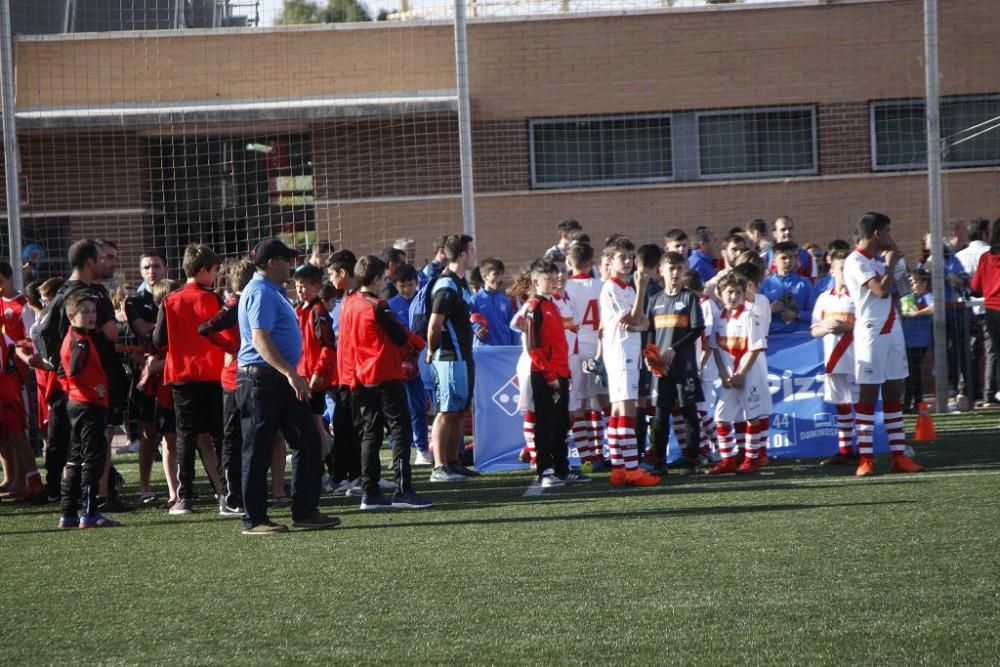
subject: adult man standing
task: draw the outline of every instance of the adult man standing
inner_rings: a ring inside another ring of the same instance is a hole
[[[466,272],[476,265],[476,247],[473,238],[467,235],[451,235],[445,240],[444,251],[448,265],[431,287],[431,308],[428,329],[427,363],[431,364],[435,382],[438,411],[432,427],[431,439],[435,460],[435,466],[430,478],[432,482],[461,481],[472,472],[459,463],[459,444],[463,437],[463,415],[471,405],[474,382],[474,366],[472,354],[473,334],[470,318],[471,293],[465,278]]]
[[[158,309],[152,298],[152,287],[158,281],[167,277],[166,261],[162,252],[158,250],[146,250],[140,258],[140,273],[144,281],[135,292],[126,298],[124,307],[127,323],[135,335],[140,347],[146,348],[145,353],[139,352],[138,363],[147,363],[152,355],[151,337],[156,322]],[[131,395],[132,405],[137,414],[140,427],[139,452],[139,471],[140,503],[151,503],[156,497],[150,486],[150,475],[156,448],[155,397],[136,387],[134,381]]]
[[[243,534],[266,535],[287,532],[287,527],[270,521],[267,514],[267,472],[279,430],[293,451],[292,504],[293,526],[306,529],[326,529],[339,525],[340,519],[319,512],[318,507],[322,470],[322,446],[308,404],[310,393],[308,381],[295,372],[302,353],[302,342],[297,317],[282,285],[290,278],[291,263],[298,254],[278,239],[268,239],[259,243],[250,255],[258,271],[242,293],[238,309],[241,344],[238,356],[237,404],[241,413],[242,430],[243,496],[246,512],[243,518]]]
[[[794,242],[794,221],[788,216],[780,216],[772,223],[771,231],[774,244],[790,242]],[[800,245],[798,249],[798,274],[814,282],[818,273],[811,253]],[[773,260],[773,244],[762,256],[768,271],[774,273],[777,269]]]
[[[704,283],[710,280],[716,273],[716,252],[714,244],[714,236],[710,228],[706,226],[699,226],[695,231],[693,238],[693,249],[687,260],[690,268],[698,273]]]
[[[860,387],[859,401],[856,405],[856,430],[860,459],[856,476],[874,475],[873,448],[874,412],[880,393],[883,403],[884,424],[887,431],[891,456],[891,472],[920,472],[925,469],[907,456],[901,403],[903,382],[908,375],[906,352],[902,329],[892,297],[896,264],[903,256],[891,235],[891,222],[887,215],[870,211],[862,217],[858,226],[859,245],[845,260],[844,279],[855,306],[856,319],[853,332],[855,349],[855,376]],[[884,265],[879,258],[879,254],[884,258]]]
[[[992,339],[986,332],[984,307],[980,305],[972,308],[969,343],[971,347],[972,368],[984,368],[982,383],[976,382],[978,386],[973,391],[974,397],[979,395],[978,389],[982,387],[981,397],[983,406],[996,405],[1000,403],[996,396],[1000,378],[997,350],[993,349]],[[955,255],[967,275],[971,277],[975,274],[982,256],[990,249],[990,244],[986,242],[989,237],[989,220],[978,219],[972,221],[968,229],[969,245]]]
[[[569,247],[572,242],[574,235],[580,233],[583,229],[581,224],[574,219],[565,219],[556,226],[559,234],[559,239],[557,243],[546,251],[547,254],[557,250],[564,256],[567,254]]]

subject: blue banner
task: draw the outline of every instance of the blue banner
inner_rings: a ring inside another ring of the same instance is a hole
[[[770,427],[769,456],[787,458],[826,457],[837,452],[835,408],[823,401],[823,357],[821,340],[803,332],[769,337],[768,343],[769,381],[773,404]],[[480,346],[474,349],[476,367],[474,405],[475,464],[481,471],[524,470],[527,466],[518,460],[518,454],[524,446],[522,414],[516,409],[520,390],[515,371],[521,348]],[[876,413],[875,452],[888,452],[887,440],[880,411]],[[675,440],[671,435],[669,459],[673,459],[678,453]]]

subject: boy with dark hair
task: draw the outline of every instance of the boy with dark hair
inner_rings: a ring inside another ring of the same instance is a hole
[[[516,333],[510,328],[509,324],[513,316],[513,310],[510,299],[504,292],[504,278],[505,268],[502,261],[491,257],[482,261],[479,266],[483,281],[483,287],[473,295],[471,304],[473,331],[479,344],[488,345],[520,345],[520,340]]]
[[[103,516],[98,510],[98,497],[100,481],[108,450],[106,438],[109,391],[108,382],[100,356],[95,348],[92,336],[97,325],[97,302],[93,295],[83,290],[79,290],[66,297],[65,310],[71,326],[62,344],[60,358],[65,374],[65,386],[68,397],[67,408],[70,425],[70,450],[61,486],[62,514],[58,524],[59,528],[102,528],[115,527],[121,524]],[[82,517],[77,516],[82,509]]]
[[[310,394],[309,403],[323,447],[324,460],[327,454],[327,439],[323,416],[326,409],[326,390],[337,383],[336,364],[336,340],[330,316],[319,297],[323,282],[323,272],[309,263],[295,270],[293,277],[300,302],[296,309],[303,342],[303,349],[297,372],[309,382]]]
[[[642,306],[648,278],[643,266],[636,264],[635,247],[629,239],[620,238],[604,249],[604,254],[609,257],[609,278],[602,287],[599,304],[602,329],[602,351],[607,374],[611,413],[608,429],[608,439],[612,465],[611,485],[653,486],[660,482],[660,476],[650,474],[640,469],[635,427],[636,405],[639,393],[639,367],[641,351],[641,333],[649,327]],[[628,283],[635,269],[635,289]]]
[[[768,383],[765,353],[766,347],[766,331],[746,300],[747,280],[738,269],[719,280],[718,293],[724,309],[710,336],[709,342],[714,354],[722,383],[717,402],[715,417],[718,431],[720,462],[710,470],[710,474],[734,473],[752,473],[757,471],[760,451],[756,445],[766,443],[769,415],[772,407]],[[734,444],[734,423],[747,421],[750,445],[746,447],[746,457],[741,465],[736,462],[738,442]]]
[[[396,285],[397,276],[397,272],[400,267],[406,265],[407,261],[405,251],[392,247],[383,249],[382,258],[386,265],[385,272],[385,285],[383,297],[387,300],[395,296],[398,292]]]
[[[414,445],[417,451],[414,465],[433,466],[433,456],[429,451],[427,411],[429,406],[427,392],[420,374],[419,365],[416,360],[403,360],[404,387],[406,392],[410,414]],[[410,305],[416,294],[419,284],[418,271],[410,264],[400,267],[397,277],[398,294],[388,301],[388,305],[401,323],[408,329]]]
[[[334,435],[332,466],[328,464],[332,495],[342,496],[361,491],[360,421],[350,389],[339,375],[339,368],[349,360],[349,351],[340,345],[340,314],[345,300],[355,288],[354,271],[358,260],[352,251],[344,249],[333,253],[327,261],[328,276],[335,290],[334,307],[330,312],[332,325],[337,341],[337,351],[338,381],[330,391],[334,404],[332,427]]]
[[[926,269],[916,269],[910,273],[912,295],[903,299],[901,305],[902,324],[909,374],[905,384],[903,403],[903,413],[915,413],[924,397],[923,376],[923,363],[927,350],[932,344],[932,317],[934,309],[934,301],[931,289],[931,275]]]
[[[674,251],[663,254],[659,270],[664,280],[664,289],[649,300],[646,313],[651,341],[646,348],[645,360],[656,381],[656,427],[653,445],[658,469],[665,469],[667,456],[667,437],[675,407],[679,409],[686,430],[683,438],[677,438],[687,446],[682,453],[687,460],[684,467],[691,471],[697,470],[700,425],[696,405],[704,399],[698,372],[697,343],[704,329],[701,307],[697,295],[682,286],[682,280],[688,265],[686,258]]]
[[[874,412],[881,393],[884,423],[887,432],[890,450],[890,472],[920,472],[925,469],[907,456],[901,403],[903,382],[908,375],[905,342],[892,296],[895,286],[896,263],[902,259],[902,253],[892,237],[891,220],[885,214],[870,212],[862,216],[858,226],[859,246],[845,259],[844,280],[855,306],[854,344],[855,348],[855,376],[860,386],[859,399],[855,407],[859,463],[855,476],[875,475],[873,452]]]
[[[472,354],[473,338],[470,316],[471,295],[465,276],[476,264],[476,247],[473,237],[466,235],[450,235],[446,240],[444,249],[449,266],[434,282],[431,293],[431,311],[427,335],[427,361],[431,364],[435,382],[438,411],[434,421],[431,440],[435,458],[435,467],[430,481],[439,482],[459,481],[478,473],[463,466],[459,460],[459,451],[463,436],[462,418],[471,405],[474,382],[474,366]]]
[[[403,358],[415,356],[425,345],[423,339],[407,330],[394,315],[387,303],[378,297],[385,278],[385,263],[373,254],[359,259],[354,274],[360,288],[343,302],[341,317],[341,346],[351,351],[349,366],[338,359],[340,377],[352,390],[362,424],[362,466],[363,494],[360,507],[363,511],[388,508],[418,509],[430,507],[432,503],[414,492],[410,473],[411,427],[402,371]],[[383,496],[379,485],[380,475],[379,449],[387,429],[392,450],[396,490],[391,500]]]
[[[223,351],[228,361],[224,366],[220,379],[223,392],[222,416],[223,420],[223,433],[219,464],[223,489],[219,501],[219,515],[224,516],[242,516],[243,510],[242,493],[242,433],[241,418],[236,399],[238,364],[237,355],[241,344],[238,322],[238,306],[241,293],[256,272],[254,264],[246,258],[229,262],[226,269],[226,280],[231,296],[222,309],[198,327],[198,332]]]
[[[688,257],[690,246],[688,235],[682,229],[674,228],[666,233],[664,243],[664,251],[669,252],[676,252],[685,257]]]
[[[557,243],[546,251],[547,253],[553,250],[560,250],[564,255],[572,241],[573,234],[582,232],[582,226],[577,220],[569,218],[562,221],[557,225],[559,239]]]
[[[422,286],[442,273],[446,267],[448,261],[445,252],[445,245],[449,235],[444,235],[434,238],[434,256],[421,270],[420,286]]]
[[[541,488],[552,488],[561,486],[568,482],[590,482],[585,474],[569,471],[566,441],[569,424],[569,356],[562,315],[551,299],[559,281],[559,269],[552,263],[540,259],[531,266],[531,278],[535,296],[528,302],[525,317],[526,348],[531,360],[530,379],[535,410],[535,443],[538,477]]]
[[[216,493],[220,492],[217,476],[216,452],[220,451],[222,442],[222,389],[220,379],[224,364],[224,352],[198,333],[199,325],[217,313],[223,305],[220,298],[213,290],[221,263],[218,255],[207,246],[191,244],[184,251],[183,268],[188,280],[183,288],[168,295],[161,304],[152,339],[155,346],[165,350],[164,383],[171,387],[177,429],[178,485],[178,501],[168,510],[171,515],[190,514],[193,510],[195,448],[199,448]],[[215,446],[210,448],[204,437],[209,437]]]
[[[799,248],[795,243],[785,241],[776,243],[772,248],[773,263],[777,270],[760,283],[760,293],[767,297],[771,305],[771,312],[778,315],[771,322],[768,334],[789,333],[807,330],[811,322],[815,298],[811,281],[795,272]]]
[[[842,465],[857,461],[854,449],[854,403],[858,400],[854,372],[853,332],[855,316],[854,304],[844,282],[843,269],[848,252],[844,250],[835,250],[831,255],[830,275],[834,278],[834,287],[818,295],[813,312],[811,332],[814,337],[823,338],[824,356],[824,400],[835,407],[837,418],[838,452],[823,461],[821,465]]]

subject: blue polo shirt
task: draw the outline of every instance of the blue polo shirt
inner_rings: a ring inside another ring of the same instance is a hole
[[[252,329],[267,330],[283,359],[293,368],[297,366],[302,354],[302,341],[296,314],[291,304],[286,297],[286,289],[267,280],[262,274],[257,272],[242,292],[238,308],[238,318],[241,340],[238,361],[238,366],[268,366],[252,344]]]
[[[695,249],[688,258],[689,268],[697,272],[705,283],[715,276],[716,272],[714,262],[711,257]]]

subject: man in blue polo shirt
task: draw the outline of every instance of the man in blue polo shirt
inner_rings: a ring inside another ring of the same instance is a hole
[[[244,505],[243,534],[266,535],[287,532],[287,527],[271,522],[267,514],[267,472],[272,456],[276,435],[280,431],[293,451],[292,504],[293,527],[307,529],[333,528],[341,523],[338,518],[319,513],[318,508],[322,472],[321,441],[307,403],[310,392],[307,380],[297,374],[296,369],[302,353],[302,342],[297,317],[283,287],[297,253],[277,239],[268,239],[259,243],[250,254],[258,272],[242,292],[238,309],[241,346],[238,354],[237,401],[242,417],[243,444],[242,448]]]
[[[711,229],[705,226],[699,226],[692,237],[693,249],[688,259],[689,269],[696,271],[705,283],[710,280],[716,275],[714,239]]]

